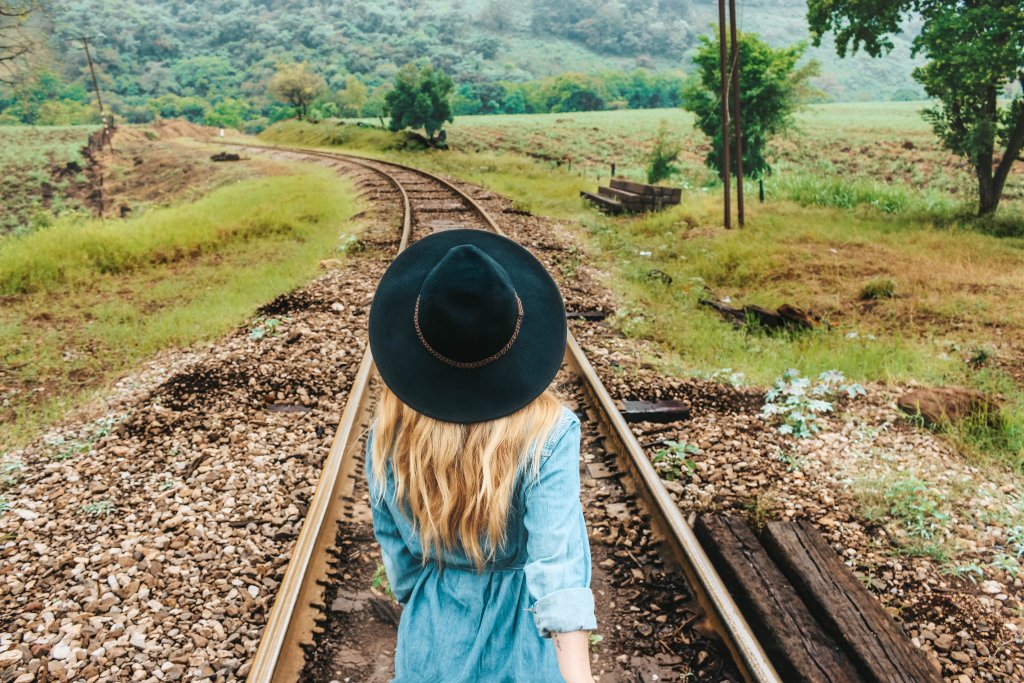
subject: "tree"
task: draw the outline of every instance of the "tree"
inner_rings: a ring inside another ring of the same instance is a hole
[[[338,101],[341,115],[345,117],[356,117],[360,115],[367,100],[367,88],[359,79],[352,75],[348,75],[345,80],[345,88],[338,95]]]
[[[390,116],[390,130],[397,131],[407,128],[423,128],[431,142],[435,141],[445,122],[453,122],[450,99],[454,85],[450,77],[442,72],[435,72],[432,66],[426,66],[418,70],[414,65],[410,64],[400,70],[394,83],[394,88],[385,95],[385,114]]]
[[[18,62],[28,55],[35,45],[34,41],[26,25],[33,12],[38,6],[38,0],[0,0],[0,83],[11,83],[16,72],[16,66]]]
[[[271,96],[294,107],[297,117],[302,120],[307,118],[310,106],[322,92],[326,91],[326,82],[324,78],[311,70],[306,62],[296,64],[280,66],[275,74],[270,80],[268,87]]]
[[[808,0],[808,20],[818,45],[824,32],[835,32],[837,52],[841,57],[862,49],[876,58],[893,49],[891,36],[900,33],[903,22],[910,17],[921,23],[923,28],[913,43],[912,54],[925,56],[927,64],[914,70],[914,77],[938,104],[923,113],[946,148],[970,161],[977,179],[979,215],[989,215],[997,209],[1007,177],[1024,144],[1024,107],[1020,89],[1024,84],[1024,8],[1019,0],[876,0],[866,3],[861,0]]]
[[[204,121],[206,125],[221,128],[232,128],[241,129],[243,122],[250,117],[250,106],[245,100],[230,98],[223,100],[206,113]]]
[[[774,49],[753,33],[740,33],[738,37],[740,68],[740,100],[742,117],[743,175],[761,181],[772,172],[766,157],[768,139],[791,126],[793,114],[808,95],[807,80],[818,74],[819,64],[812,60],[798,67],[798,63],[806,50],[806,43]],[[712,140],[712,148],[706,158],[706,164],[715,170],[724,181],[720,83],[719,39],[702,36],[694,61],[699,70],[699,80],[688,83],[683,93],[683,106],[697,116],[696,125]],[[730,174],[737,173],[736,158],[732,156]]]
[[[604,85],[595,78],[579,73],[568,73],[559,76],[546,83],[543,89],[543,93],[547,110],[551,112],[570,112],[603,110],[609,97]]]

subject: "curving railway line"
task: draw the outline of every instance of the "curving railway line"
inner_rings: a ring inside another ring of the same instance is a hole
[[[661,680],[684,679],[694,665],[692,643],[702,640],[720,651],[722,664],[708,679],[767,682],[781,680],[749,626],[576,340],[570,334],[559,382],[584,424],[584,504],[594,550],[594,582],[599,604],[599,629],[613,653],[617,639],[624,641],[619,657],[603,659],[595,670],[602,682],[642,680],[634,674],[643,647],[626,635],[635,625],[626,623],[632,603],[643,591],[630,589],[640,583],[656,584],[673,604],[661,606],[655,634],[643,641],[655,650],[649,658],[671,674]],[[374,362],[367,349],[359,367],[318,484],[266,626],[248,678],[251,683],[321,679],[316,670],[325,667],[322,654],[334,651],[319,641],[344,636],[345,629],[331,628],[325,615],[327,596],[340,581],[338,543],[355,521],[368,518],[362,485],[362,440],[372,412]],[[456,228],[478,228],[504,234],[494,219],[468,194],[434,174],[394,163],[348,155],[290,148],[238,145],[296,158],[345,164],[374,174],[386,187],[378,190],[401,203],[401,250],[417,238],[433,231]],[[595,530],[613,539],[628,536],[627,545],[593,543]],[[390,653],[370,653],[385,661]],[[337,677],[329,671],[321,677],[326,681]],[[627,577],[622,579],[621,565],[628,565]]]

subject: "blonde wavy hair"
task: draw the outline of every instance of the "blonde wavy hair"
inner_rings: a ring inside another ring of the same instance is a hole
[[[466,424],[439,421],[416,412],[404,404],[385,387],[377,406],[372,454],[373,473],[378,482],[386,481],[387,463],[391,463],[398,500],[406,503],[419,533],[426,563],[429,548],[440,558],[440,551],[459,547],[480,569],[506,541],[508,515],[520,465],[529,465],[534,473],[538,472],[541,452],[546,437],[560,417],[561,403],[551,389],[513,414],[495,420]]]

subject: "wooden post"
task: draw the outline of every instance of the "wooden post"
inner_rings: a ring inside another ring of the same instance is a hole
[[[725,0],[719,0],[720,81],[721,100],[723,172],[724,228],[731,229],[731,214],[730,193],[731,177],[729,127],[729,82],[727,77],[726,50],[726,27]]]
[[[93,62],[92,60],[87,37],[83,37],[81,38],[85,51],[89,66],[100,113],[103,115],[104,111]]]
[[[740,96],[740,47],[737,39],[736,0],[729,0],[730,29],[731,45],[731,81],[734,112],[734,129],[736,153],[737,177],[736,195],[738,215],[738,223],[740,227],[744,226],[743,164],[742,126]]]

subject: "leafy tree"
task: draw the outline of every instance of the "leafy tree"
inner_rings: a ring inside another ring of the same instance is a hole
[[[450,77],[442,72],[435,72],[432,66],[426,66],[419,70],[410,63],[398,73],[393,89],[385,95],[385,114],[390,116],[390,130],[397,131],[407,128],[423,128],[431,142],[435,141],[445,122],[453,121],[450,100],[454,84]]]
[[[218,56],[197,56],[178,61],[170,69],[177,84],[178,94],[199,96],[205,98],[222,97],[231,92],[235,91],[241,79],[230,62],[225,58]]]
[[[204,123],[210,105],[204,100],[193,96],[183,97],[172,94],[168,94],[148,100],[147,107],[162,118],[184,118],[194,123]]]
[[[98,109],[93,106],[79,102],[58,100],[44,102],[39,107],[34,121],[35,125],[49,126],[60,125],[78,125],[101,122]]]
[[[268,83],[268,89],[272,97],[280,101],[290,104],[295,110],[297,117],[301,120],[307,118],[310,106],[320,94],[326,90],[326,82],[324,78],[311,70],[306,62],[296,64],[281,66]]]
[[[345,87],[338,95],[338,101],[340,108],[340,115],[346,117],[356,117],[361,115],[363,107],[366,103],[368,95],[366,86],[354,75],[348,75],[345,80]]]
[[[361,115],[365,117],[378,118],[385,116],[387,107],[386,98],[387,94],[391,89],[391,84],[384,84],[374,89],[369,95],[361,111]]]
[[[584,74],[574,73],[568,73],[557,77],[547,83],[543,89],[543,95],[548,112],[570,112],[603,110],[609,94],[600,81]]]
[[[249,118],[251,109],[247,101],[239,99],[228,98],[221,101],[205,114],[205,124],[209,126],[240,129],[245,121]]]
[[[875,0],[866,3],[859,0],[808,0],[808,20],[818,45],[824,32],[834,32],[839,56],[862,49],[876,57],[893,50],[892,36],[899,33],[905,19],[912,18],[922,24],[921,32],[913,42],[913,54],[925,56],[927,64],[914,70],[914,77],[939,104],[924,113],[947,148],[971,162],[977,178],[980,216],[996,211],[1011,167],[1019,159],[1024,141],[1024,103],[1019,89],[1024,85],[1024,7],[1019,0]]]
[[[751,33],[740,33],[738,37],[740,68],[740,99],[743,129],[742,136],[744,175],[762,182],[772,172],[766,156],[769,138],[791,127],[793,114],[806,96],[808,79],[818,74],[819,65],[813,60],[798,68],[798,64],[806,49],[806,43],[774,49]],[[712,147],[706,158],[706,164],[717,171],[720,178],[725,179],[723,152],[720,83],[720,53],[718,38],[704,36],[694,58],[699,78],[687,85],[683,93],[683,107],[696,115],[696,126],[712,140]],[[729,172],[734,175],[737,171],[736,158],[732,155]]]

